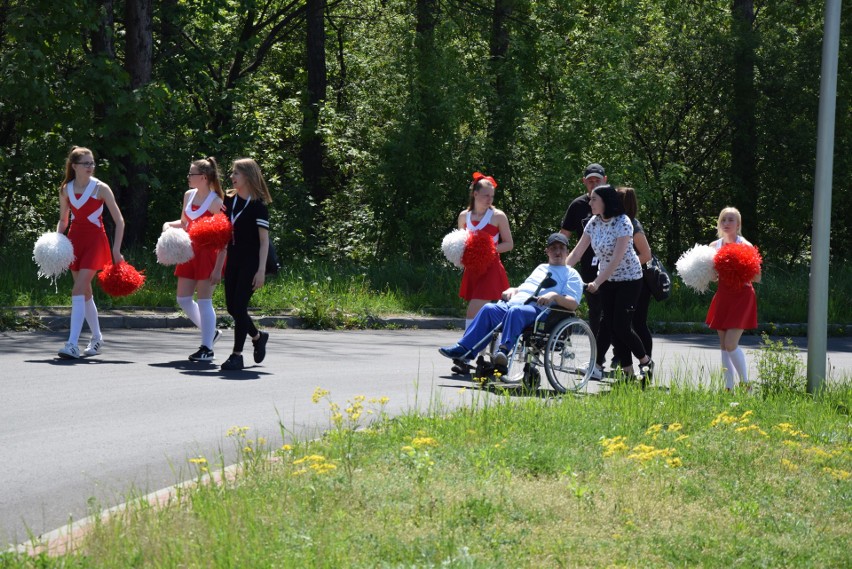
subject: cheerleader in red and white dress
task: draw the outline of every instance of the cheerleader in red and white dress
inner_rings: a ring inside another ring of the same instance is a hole
[[[458,228],[473,232],[482,230],[493,237],[498,255],[487,269],[476,275],[465,269],[458,295],[469,302],[466,313],[466,329],[482,307],[490,301],[499,300],[503,292],[510,287],[505,269],[498,254],[513,250],[513,239],[506,214],[493,206],[494,196],[497,184],[494,178],[475,171],[470,188],[470,199],[468,208],[460,212],[458,219]]]
[[[734,286],[720,279],[717,290],[711,302],[706,319],[706,324],[717,331],[720,341],[721,356],[726,386],[729,391],[734,388],[734,369],[739,376],[741,383],[745,385],[749,383],[748,367],[743,350],[738,345],[744,330],[757,328],[757,306],[754,288],[750,282],[740,286]],[[736,208],[728,207],[721,211],[717,225],[717,233],[720,238],[710,244],[718,250],[727,245],[737,243],[751,244],[741,236],[741,214]],[[752,280],[759,283],[760,273]]]
[[[190,261],[177,265],[174,274],[178,277],[177,290],[177,302],[189,318],[201,331],[201,344],[198,350],[189,356],[190,361],[211,361],[214,357],[213,346],[221,334],[216,327],[216,315],[211,301],[216,284],[221,281],[224,261],[224,253],[208,247],[199,246],[193,243],[193,257]],[[168,227],[181,227],[188,231],[195,222],[206,217],[210,217],[222,211],[224,194],[221,186],[218,166],[213,156],[191,162],[187,178],[190,189],[185,192],[181,219],[165,223],[163,227],[164,232]],[[193,294],[197,294],[197,303],[193,298]]]
[[[97,308],[93,298],[92,280],[96,273],[112,262],[117,265],[124,260],[120,252],[124,229],[124,221],[110,187],[92,176],[96,164],[91,150],[74,146],[66,160],[65,175],[59,191],[59,220],[56,231],[63,234],[70,224],[68,237],[73,246],[75,259],[70,266],[74,283],[72,288],[70,329],[68,341],[58,353],[60,357],[67,359],[81,358],[78,343],[84,319],[89,326],[92,336],[82,355],[91,356],[99,354],[103,343]],[[111,253],[101,214],[105,204],[115,224],[113,249]]]

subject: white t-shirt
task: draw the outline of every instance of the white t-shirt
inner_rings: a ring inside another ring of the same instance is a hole
[[[642,278],[642,268],[633,246],[633,226],[627,214],[611,218],[608,222],[603,220],[595,214],[585,226],[584,233],[589,234],[592,247],[598,260],[598,274],[604,271],[612,261],[615,251],[617,239],[625,236],[629,237],[628,247],[621,261],[608,280],[615,282],[624,281],[634,281]]]
[[[548,292],[555,292],[561,295],[572,298],[579,303],[581,299],[583,290],[583,282],[579,273],[571,267],[560,265],[540,264],[517,289],[517,291],[507,303],[511,305],[524,304],[535,292],[539,285],[550,272],[550,277],[556,281],[556,285],[539,290],[539,297]]]

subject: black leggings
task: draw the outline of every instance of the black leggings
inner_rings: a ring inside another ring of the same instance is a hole
[[[247,335],[255,337],[258,331],[248,313],[248,305],[254,291],[252,285],[257,269],[258,261],[248,262],[230,262],[226,264],[224,288],[227,310],[234,320],[234,353],[242,353]]]
[[[634,281],[607,281],[600,286],[598,293],[601,299],[602,311],[601,332],[596,338],[597,350],[597,365],[603,365],[611,337],[615,350],[615,355],[622,361],[621,365],[625,367],[625,362],[630,362],[630,352],[641,360],[646,354],[642,341],[632,327],[633,314],[638,300],[642,284],[641,278]]]
[[[640,338],[645,349],[645,353],[650,357],[652,355],[653,339],[647,322],[651,296],[650,288],[643,282],[632,320],[634,330]]]

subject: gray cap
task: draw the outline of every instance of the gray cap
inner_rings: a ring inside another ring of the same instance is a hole
[[[555,232],[550,235],[547,239],[547,247],[555,243],[561,243],[568,247],[569,243],[568,238],[563,234],[559,232]]]
[[[599,178],[603,180],[605,176],[605,170],[600,164],[596,163],[592,163],[587,166],[584,172],[583,178],[587,179],[591,177],[595,177]]]

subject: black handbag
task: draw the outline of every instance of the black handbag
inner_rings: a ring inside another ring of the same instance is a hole
[[[651,259],[643,268],[643,278],[651,293],[655,300],[660,301],[666,300],[670,296],[671,290],[671,277],[660,260],[654,254]]]
[[[278,273],[280,269],[280,264],[275,248],[271,239],[269,241],[268,255],[267,253],[265,271],[266,275],[274,275]]]

